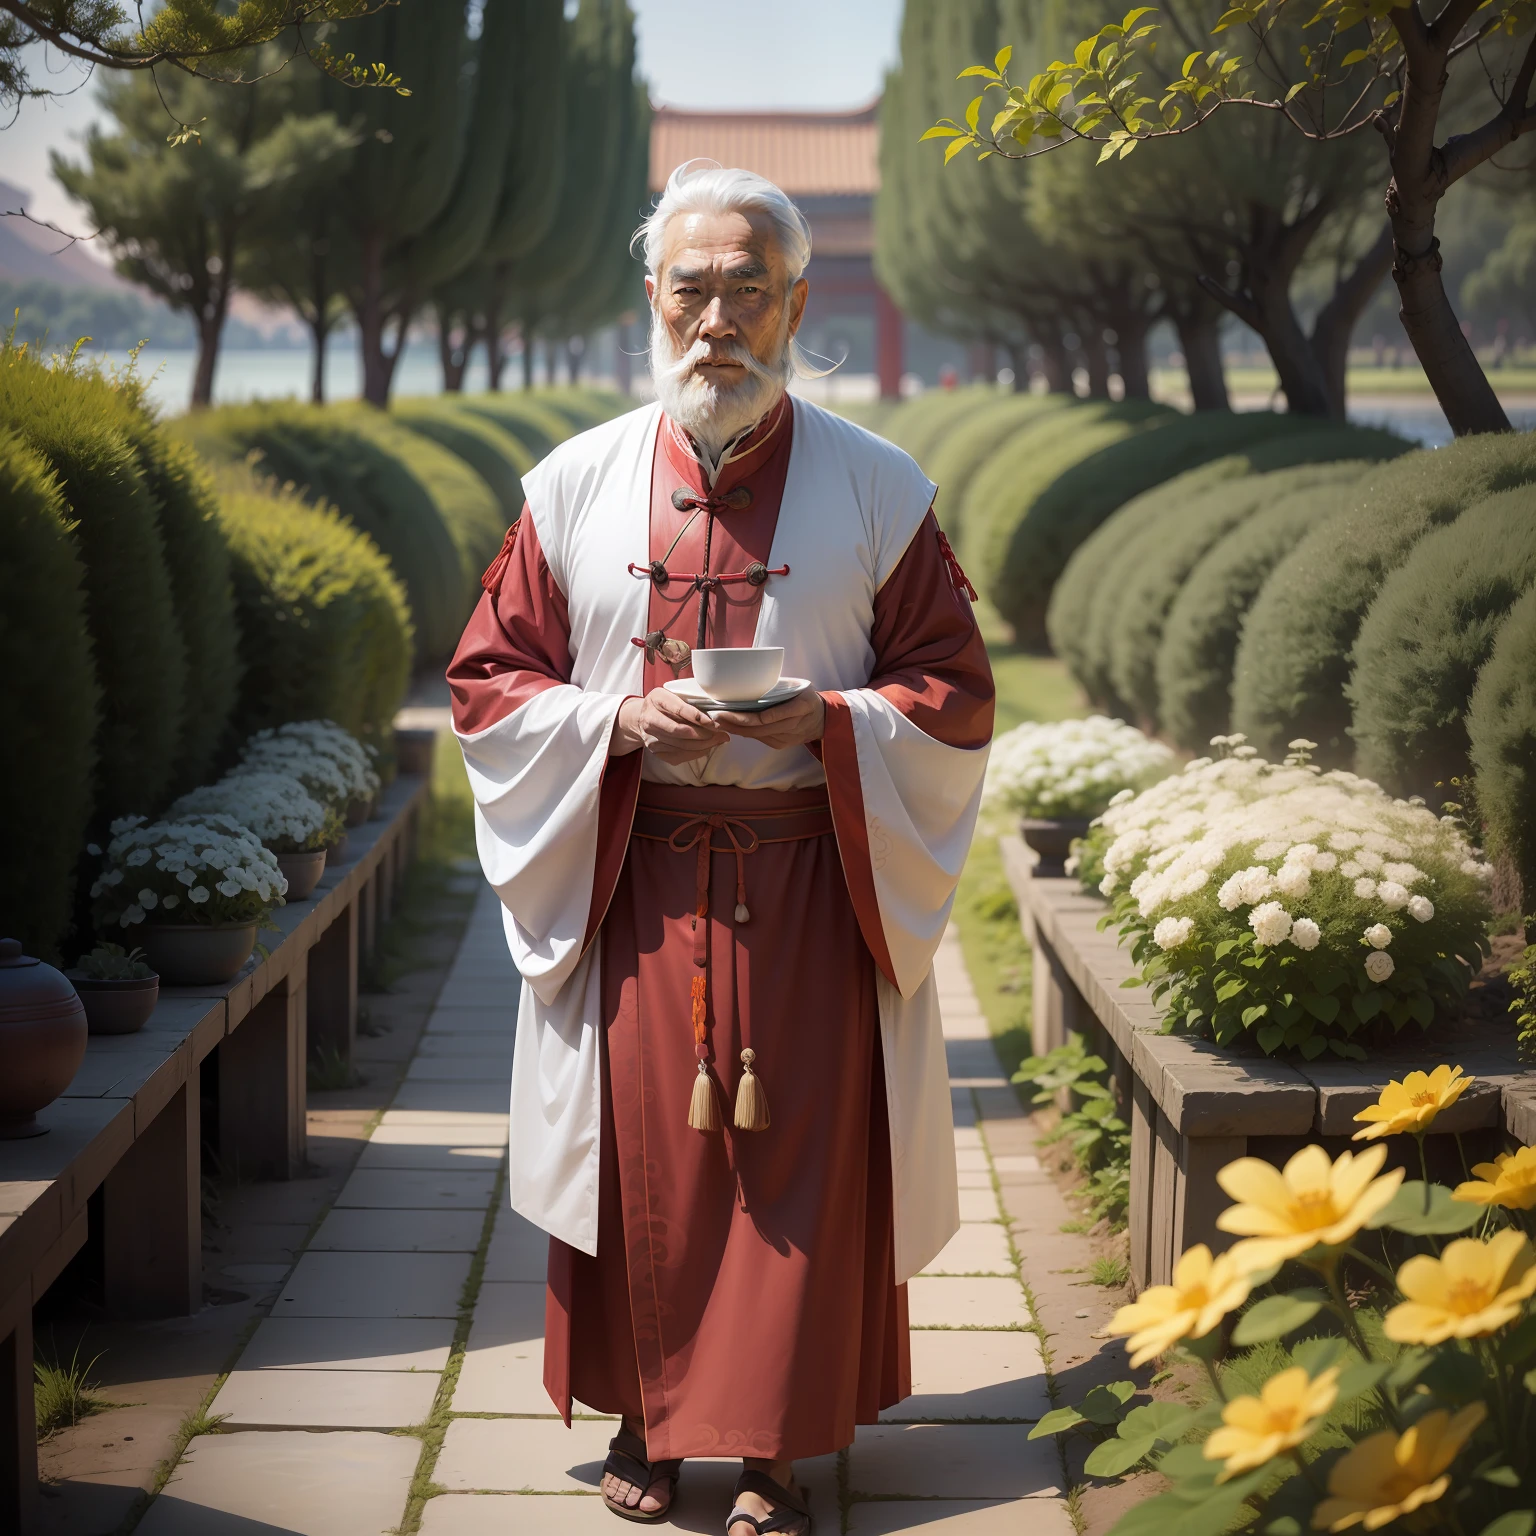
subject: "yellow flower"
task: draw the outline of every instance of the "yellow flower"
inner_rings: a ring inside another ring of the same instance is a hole
[[[1199,1244],[1185,1252],[1175,1267],[1172,1284],[1149,1287],[1135,1302],[1119,1309],[1110,1325],[1110,1334],[1130,1334],[1131,1365],[1139,1366],[1185,1338],[1203,1338],[1227,1315],[1248,1299],[1252,1282],[1233,1263],[1228,1254],[1213,1258],[1207,1245]]]
[[[1526,1300],[1536,1293],[1536,1255],[1523,1233],[1505,1229],[1486,1242],[1470,1237],[1450,1243],[1439,1258],[1421,1254],[1407,1260],[1397,1272],[1398,1287],[1407,1299],[1387,1312],[1383,1325],[1387,1337],[1397,1342],[1431,1345],[1453,1338],[1472,1338],[1494,1333],[1521,1315]]]
[[[1297,1366],[1279,1373],[1264,1384],[1259,1396],[1246,1395],[1227,1402],[1222,1411],[1223,1424],[1209,1435],[1202,1450],[1207,1459],[1225,1461],[1218,1482],[1262,1466],[1277,1455],[1304,1442],[1336,1401],[1340,1367],[1331,1367],[1313,1379],[1303,1367]]]
[[[1298,1256],[1317,1245],[1338,1246],[1347,1242],[1393,1198],[1405,1174],[1397,1169],[1376,1178],[1386,1157],[1386,1147],[1377,1146],[1358,1154],[1345,1151],[1331,1164],[1326,1152],[1314,1143],[1291,1156],[1282,1171],[1256,1158],[1239,1158],[1216,1175],[1223,1190],[1239,1203],[1217,1217],[1218,1228],[1250,1239],[1236,1245],[1230,1254],[1239,1268],[1252,1272]]]
[[[1455,1102],[1475,1078],[1462,1076],[1462,1068],[1442,1064],[1429,1073],[1413,1071],[1403,1081],[1391,1080],[1383,1090],[1378,1102],[1355,1115],[1356,1122],[1365,1122],[1364,1128],[1354,1134],[1353,1140],[1371,1140],[1399,1133],[1422,1133],[1428,1129],[1440,1112]]]
[[[1400,1435],[1385,1429],[1359,1442],[1332,1467],[1328,1482],[1330,1496],[1315,1508],[1311,1522],[1315,1529],[1339,1532],[1359,1523],[1371,1532],[1442,1497],[1451,1483],[1444,1473],[1486,1414],[1486,1405],[1476,1401],[1452,1416],[1445,1410],[1432,1411]]]
[[[1453,1198],[1468,1203],[1525,1210],[1536,1208],[1536,1147],[1527,1146],[1512,1153],[1499,1154],[1493,1162],[1474,1165],[1472,1172],[1479,1178],[1460,1184],[1453,1192]]]

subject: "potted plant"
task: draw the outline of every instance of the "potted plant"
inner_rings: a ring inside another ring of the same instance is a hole
[[[288,886],[287,898],[290,902],[309,898],[325,869],[327,851],[340,845],[346,835],[342,820],[334,809],[311,796],[300,781],[287,773],[253,771],[225,778],[218,783],[193,790],[174,803],[170,814],[191,819],[206,815],[225,815],[255,834],[274,855]]]
[[[219,985],[232,979],[250,957],[259,928],[282,901],[287,886],[274,855],[249,830],[225,815],[212,814],[195,819],[149,822],[139,815],[114,821],[103,870],[91,888],[99,928],[130,930],[144,949],[148,961],[168,985]]]
[[[148,1021],[158,1001],[160,977],[145,961],[143,949],[126,950],[123,946],[105,941],[80,957],[66,973],[83,1003],[91,1035],[108,1035],[134,1033]]]
[[[994,740],[987,771],[982,809],[991,821],[1018,816],[1022,838],[1038,854],[1035,877],[1061,877],[1073,842],[1085,835],[1093,818],[1101,814],[1118,794],[1138,790],[1168,775],[1176,762],[1170,749],[1123,722],[1093,715],[1087,719],[1024,724]]]
[[[327,800],[351,827],[363,824],[370,814],[381,783],[373,761],[374,751],[331,720],[297,721],[257,733],[248,740],[237,772],[274,771],[290,773],[301,779],[314,795]]]
[[[1487,951],[1489,865],[1480,860],[1454,817],[1434,815],[1421,800],[1393,800],[1373,782],[1343,771],[1322,773],[1308,762],[1313,743],[1298,740],[1282,765],[1266,763],[1237,736],[1212,741],[1224,756],[1195,760],[1180,774],[1110,808],[1093,829],[1081,861],[1082,874],[1098,883],[1155,999],[1166,1009],[1165,1030],[1190,1032],[1225,1044],[1363,1059],[1367,1042],[1456,1012]]]

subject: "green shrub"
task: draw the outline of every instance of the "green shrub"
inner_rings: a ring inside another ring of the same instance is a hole
[[[19,938],[28,952],[56,961],[71,909],[74,875],[90,814],[100,697],[87,627],[83,567],[67,522],[67,510],[56,480],[44,460],[11,431],[0,431],[0,610],[0,709],[7,725],[0,733],[0,798],[9,809],[5,822],[5,879],[0,881],[0,935]]]
[[[1336,513],[1343,497],[1338,489],[1324,497],[1311,490],[1285,496],[1224,536],[1200,558],[1181,587],[1165,622],[1156,660],[1160,724],[1164,735],[1184,749],[1203,754],[1212,736],[1229,731],[1233,661],[1246,613],[1270,572],[1321,520]],[[1355,462],[1356,475],[1363,474],[1368,466]]]
[[[1104,586],[1094,610],[1097,641],[1115,695],[1135,717],[1155,729],[1162,719],[1156,665],[1166,619],[1179,590],[1201,556],[1228,532],[1264,522],[1273,503],[1293,493],[1304,492],[1325,500],[1329,489],[1354,482],[1363,466],[1349,464],[1310,464],[1248,477],[1211,488],[1181,509],[1167,511],[1127,540],[1115,562],[1106,570]]]
[[[1048,608],[1047,627],[1052,648],[1061,656],[1091,699],[1105,707],[1128,708],[1122,700],[1117,703],[1109,670],[1104,596],[1114,590],[1107,571],[1137,531],[1204,496],[1210,488],[1250,475],[1273,472],[1308,463],[1324,463],[1346,458],[1384,458],[1407,451],[1410,445],[1386,431],[1297,420],[1298,431],[1277,429],[1238,451],[1208,462],[1156,485],[1134,498],[1104,522],[1078,547],[1056,585]]]
[[[1425,534],[1386,580],[1360,625],[1347,692],[1352,708],[1357,770],[1394,793],[1432,796],[1436,785],[1469,773],[1469,747],[1464,716],[1479,673],[1514,602],[1536,582],[1536,484],[1503,491],[1468,508],[1454,523]]]
[[[635,407],[636,401],[614,391],[569,385],[542,388],[536,392],[534,398],[566,418],[573,432],[578,432],[602,423]]]
[[[1491,851],[1509,856],[1520,874],[1524,895],[1524,912],[1529,916],[1536,907],[1536,588],[1531,588],[1511,607],[1479,676],[1465,717],[1479,810],[1485,821]]]
[[[1024,425],[1048,411],[1064,408],[1071,400],[1063,394],[1006,394],[977,404],[972,413],[950,429],[930,454],[924,469],[939,487],[935,511],[951,542],[958,547],[963,535],[963,513],[972,481],[978,470]]]
[[[900,402],[886,399],[828,402],[829,409],[869,431],[875,433],[882,433],[884,424],[899,407]]]
[[[459,409],[487,419],[509,431],[526,445],[536,460],[541,459],[556,445],[572,435],[572,425],[569,419],[540,400],[538,394],[498,392],[458,396],[454,403]]]
[[[210,478],[194,452],[152,420],[137,398],[125,399],[121,425],[133,447],[141,473],[156,503],[177,626],[188,661],[184,710],[169,793],[178,794],[206,780],[223,741],[239,683],[239,642],[227,544],[217,513],[217,500]]]
[[[1536,481],[1536,433],[1468,436],[1438,450],[1416,452],[1367,473],[1353,488],[1346,511],[1315,528],[1272,572],[1250,610],[1234,665],[1232,723],[1265,757],[1279,757],[1290,739],[1301,736],[1319,743],[1317,758],[1324,766],[1345,765],[1352,759],[1349,706],[1345,693],[1354,643],[1363,617],[1385,579],[1427,531],[1455,520],[1467,507],[1499,490]]]
[[[412,646],[410,611],[403,586],[375,542],[330,509],[305,502],[291,487],[279,488],[241,466],[220,476],[219,515],[230,544],[244,669],[234,720],[241,736],[294,720],[330,718],[363,738],[387,743],[392,720],[408,680]]]
[[[126,435],[102,409],[99,382],[64,365],[51,367],[16,349],[0,352],[0,427],[10,427],[55,473],[85,573],[86,619],[103,699],[96,745],[95,815],[99,820],[157,810],[171,784],[184,707],[187,664],[176,622],[156,507]]]
[[[360,407],[323,407],[278,402],[219,408],[182,417],[177,425],[206,457],[231,463],[257,452],[262,470],[331,506],[382,549],[408,591],[420,652],[429,659],[447,655],[456,643],[472,601],[471,590],[484,567],[463,552],[441,506],[418,471],[422,456],[410,449],[430,450],[435,446],[380,417],[368,424]],[[481,493],[497,520],[493,500],[482,486]],[[435,459],[452,457],[438,449]]]
[[[425,436],[461,459],[484,480],[495,496],[504,527],[519,517],[524,501],[521,476],[534,466],[533,454],[513,434],[484,417],[456,409],[435,399],[409,399],[395,402],[392,413],[406,428]]]
[[[904,402],[885,424],[882,434],[909,454],[927,473],[932,455],[954,430],[999,399],[999,391],[994,385],[973,385],[962,388],[930,391]]]

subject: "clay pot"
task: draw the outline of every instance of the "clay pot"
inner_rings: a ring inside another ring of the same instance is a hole
[[[425,776],[431,773],[437,732],[429,728],[396,728],[394,735],[396,762],[400,773]]]
[[[86,1012],[72,985],[59,970],[23,953],[19,940],[0,938],[0,1060],[6,1065],[0,1075],[0,1141],[43,1135],[48,1128],[37,1123],[36,1112],[50,1104],[67,1088],[84,1059],[88,1033]]]
[[[1022,839],[1039,857],[1031,873],[1036,878],[1060,878],[1065,876],[1064,863],[1069,854],[1072,841],[1086,836],[1090,823],[1087,818],[1053,819],[1024,817],[1020,821]]]
[[[372,797],[364,800],[349,801],[344,820],[348,828],[361,826],[369,820],[372,810]]]
[[[116,1035],[136,1032],[147,1022],[158,1002],[160,979],[158,975],[145,978],[101,979],[71,975],[70,979],[84,1006],[91,1035]]]
[[[333,867],[349,861],[351,857],[349,846],[349,839],[345,832],[340,839],[328,849],[327,858],[327,863]]]
[[[134,936],[144,951],[147,963],[155,969],[165,984],[175,986],[204,986],[225,984],[237,975],[254,949],[257,929],[256,922],[213,925],[144,923]]]
[[[278,865],[288,884],[286,899],[290,903],[308,898],[316,887],[326,865],[327,855],[325,848],[315,851],[276,854]]]

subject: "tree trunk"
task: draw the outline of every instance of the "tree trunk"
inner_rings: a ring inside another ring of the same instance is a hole
[[[1346,378],[1349,346],[1355,326],[1391,266],[1393,250],[1390,226],[1386,226],[1369,250],[1361,256],[1350,273],[1336,283],[1334,292],[1313,322],[1311,343],[1330,401],[1332,415],[1345,420],[1347,408]]]
[[[363,244],[361,303],[355,306],[363,371],[363,399],[380,409],[387,408],[394,371],[404,344],[410,317],[409,308],[387,309],[383,292],[383,249],[381,237],[371,235],[365,237]],[[390,350],[386,334],[391,319],[396,322],[395,347]]]
[[[573,386],[578,383],[585,352],[585,337],[572,337],[567,340],[565,347],[568,383]]]
[[[212,391],[224,318],[224,305],[218,302],[212,315],[199,314],[197,318],[198,350],[190,403],[192,410],[206,408],[212,403]]]
[[[558,384],[557,371],[557,346],[552,338],[546,338],[544,348],[545,374],[545,381],[546,387],[554,387]]]
[[[1193,405],[1195,411],[1231,409],[1220,348],[1220,323],[1217,316],[1206,312],[1187,319],[1176,319],[1175,323],[1184,357]]]
[[[325,397],[324,374],[326,345],[330,324],[327,309],[323,304],[309,322],[312,338],[311,402],[323,405]]]
[[[1150,382],[1146,350],[1146,340],[1149,323],[1145,316],[1135,315],[1125,318],[1117,327],[1117,351],[1124,398],[1145,400],[1150,399]]]
[[[488,389],[492,392],[500,392],[502,374],[506,360],[501,313],[501,296],[493,284],[484,312],[482,338],[486,353],[488,370]]]
[[[1070,360],[1068,352],[1060,332],[1037,332],[1037,343],[1041,352],[1041,367],[1049,393],[1074,394]]]
[[[1108,349],[1101,327],[1086,327],[1080,341],[1080,351],[1083,365],[1088,375],[1088,397],[1092,399],[1109,399],[1109,364]]]
[[[524,390],[533,390],[535,383],[535,372],[534,342],[525,323],[522,329],[522,370]]]
[[[461,393],[473,336],[468,327],[457,345],[445,317],[440,316],[439,331],[439,350],[444,392]]]

